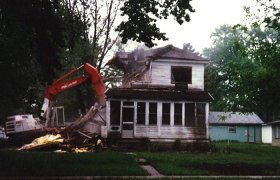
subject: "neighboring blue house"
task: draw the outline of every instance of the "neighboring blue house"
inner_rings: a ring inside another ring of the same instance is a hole
[[[260,143],[262,142],[262,131],[261,133],[263,121],[257,115],[253,113],[247,114],[228,112],[209,112],[209,132],[210,138],[212,141],[227,140],[232,140],[241,142],[245,142]]]

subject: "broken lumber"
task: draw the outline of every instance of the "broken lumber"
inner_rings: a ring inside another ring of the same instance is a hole
[[[86,115],[85,115],[72,123],[68,126],[63,129],[60,133],[64,135],[65,135],[69,132],[73,132],[73,131],[78,129],[82,127],[84,124],[90,120],[92,120],[96,113],[97,113],[98,109],[93,106],[92,106]]]

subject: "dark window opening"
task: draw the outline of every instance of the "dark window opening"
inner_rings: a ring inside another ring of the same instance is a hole
[[[124,101],[123,104],[123,106],[134,106],[134,102],[132,101],[133,102],[128,101]]]
[[[145,124],[145,120],[146,108],[146,103],[144,102],[138,102],[137,105],[137,124]]]
[[[192,127],[196,126],[195,125],[195,104],[193,103],[186,103],[185,106],[185,126]]]
[[[120,101],[110,101],[110,124],[113,125],[118,125],[119,127],[120,123]]]
[[[152,125],[157,125],[157,103],[150,103],[149,106],[149,124]]]
[[[228,129],[228,133],[236,133],[236,127],[234,126],[229,126]]]
[[[171,83],[178,87],[187,87],[187,85],[192,83],[192,68],[190,67],[174,66],[172,66],[171,69]]]
[[[123,118],[123,122],[133,122],[134,116],[134,110],[135,109],[131,108],[126,107],[126,109],[124,106],[123,111],[123,115],[122,113]]]
[[[182,125],[182,104],[180,103],[174,103],[174,125]]]
[[[200,127],[204,127],[206,126],[205,123],[206,116],[205,103],[197,103],[196,106],[196,110],[197,126]]]
[[[162,106],[162,124],[165,125],[170,125],[170,103],[163,103]]]

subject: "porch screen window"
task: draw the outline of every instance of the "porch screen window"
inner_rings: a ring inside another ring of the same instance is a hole
[[[195,103],[186,103],[185,106],[185,126],[190,127],[194,127],[195,125]]]
[[[205,123],[206,114],[205,109],[205,103],[196,103],[196,111],[197,115],[196,113],[197,122],[197,126],[201,127],[205,127],[206,126]]]
[[[182,125],[182,104],[180,103],[174,103],[174,125]]]
[[[280,126],[276,126],[275,129],[275,137],[276,139],[280,139]]]
[[[145,123],[146,106],[146,103],[144,102],[138,102],[137,105],[137,124],[139,124],[144,125]]]
[[[112,125],[116,125],[120,126],[120,101],[110,101],[110,122],[111,120],[110,124]]]
[[[174,84],[186,84],[184,85],[191,84],[192,82],[192,69],[191,67],[177,66],[171,66],[171,83]]]
[[[163,103],[162,106],[162,124],[165,125],[170,125],[170,103]]]
[[[157,125],[157,103],[149,103],[149,124],[152,125]]]

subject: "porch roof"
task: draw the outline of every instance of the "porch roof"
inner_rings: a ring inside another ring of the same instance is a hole
[[[182,101],[203,102],[209,102],[213,100],[213,98],[208,92],[204,91],[183,91],[172,89],[151,89],[153,88],[145,89],[124,88],[110,88],[112,89],[108,89],[106,93],[107,99],[109,98],[124,99],[129,99],[150,100],[161,100]]]

